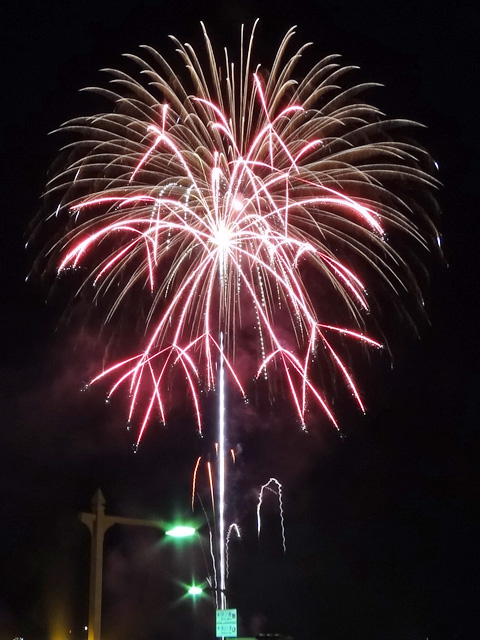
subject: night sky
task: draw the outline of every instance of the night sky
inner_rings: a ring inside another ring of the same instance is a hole
[[[369,410],[366,416],[341,408],[343,438],[323,420],[305,436],[289,414],[264,408],[261,416],[234,406],[235,435],[240,456],[232,490],[244,540],[232,546],[230,602],[239,609],[244,636],[259,631],[288,633],[296,640],[375,639],[379,640],[480,638],[479,594],[480,482],[478,413],[480,409],[478,251],[479,82],[480,10],[475,2],[367,2],[327,1],[198,3],[126,0],[69,3],[48,0],[34,4],[10,3],[2,11],[1,234],[2,285],[0,475],[0,640],[55,638],[55,629],[79,640],[87,620],[89,533],[77,519],[100,485],[107,499],[107,512],[169,522],[178,517],[190,517],[190,474],[196,456],[209,448],[197,439],[191,417],[177,409],[165,427],[153,424],[136,455],[132,450],[133,434],[126,431],[122,402],[105,405],[103,388],[81,391],[88,377],[102,365],[102,349],[90,325],[81,325],[81,309],[67,322],[67,283],[51,293],[50,282],[32,267],[41,246],[24,248],[51,165],[66,138],[48,134],[70,117],[91,113],[105,105],[79,89],[103,82],[101,67],[123,67],[121,55],[147,43],[176,60],[168,34],[201,47],[200,20],[204,20],[217,48],[236,42],[240,24],[260,17],[259,48],[266,65],[288,27],[298,25],[296,44],[313,40],[314,59],[338,52],[345,63],[359,65],[358,79],[385,84],[366,97],[391,117],[404,117],[428,125],[415,135],[438,164],[443,185],[438,194],[445,259],[426,260],[431,279],[426,294],[429,322],[419,322],[420,340],[399,322],[392,339],[393,367],[387,357],[359,363],[358,369]],[[213,610],[208,600],[195,604],[183,598],[183,586],[194,574],[201,583],[206,574],[201,547],[207,548],[207,529],[198,509],[199,539],[175,550],[154,529],[112,529],[106,540],[104,638],[148,640],[213,637]],[[276,501],[266,500],[264,533],[257,541],[255,515],[257,489],[274,474],[283,482],[287,553],[283,555]]]

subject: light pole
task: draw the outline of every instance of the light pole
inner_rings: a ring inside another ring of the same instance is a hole
[[[79,514],[81,521],[89,528],[91,535],[90,575],[89,604],[88,640],[101,640],[101,616],[102,594],[103,552],[104,536],[106,531],[115,524],[119,524],[159,528],[158,522],[151,520],[122,517],[105,514],[105,499],[100,488],[98,488],[92,500],[92,512],[83,512]],[[164,532],[171,537],[186,537],[195,534],[195,528],[183,525],[178,525]]]

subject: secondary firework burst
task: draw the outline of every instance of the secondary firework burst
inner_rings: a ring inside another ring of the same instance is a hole
[[[242,29],[240,63],[234,64],[226,50],[220,65],[204,28],[205,65],[192,47],[172,38],[181,61],[177,73],[166,59],[150,47],[143,47],[143,55],[127,55],[140,74],[109,69],[110,87],[92,89],[114,104],[112,111],[68,121],[61,130],[77,138],[67,148],[68,164],[48,185],[47,200],[60,202],[54,214],[65,227],[52,248],[59,273],[77,267],[85,275],[81,288],[90,289],[105,310],[105,322],[113,321],[125,307],[148,305],[142,330],[128,337],[130,356],[109,365],[91,381],[111,380],[109,394],[126,388],[129,398],[128,419],[138,419],[138,442],[154,415],[165,420],[176,371],[186,385],[200,431],[202,427],[200,390],[215,387],[219,358],[231,383],[244,395],[245,382],[256,376],[282,378],[300,422],[304,426],[307,408],[315,404],[338,426],[326,391],[312,373],[322,358],[337,370],[361,410],[365,406],[341,348],[350,340],[378,349],[381,341],[365,333],[365,318],[369,311],[367,284],[387,286],[395,297],[402,290],[417,289],[416,278],[398,247],[407,242],[426,249],[435,231],[415,194],[427,193],[436,182],[421,168],[427,155],[409,142],[395,140],[395,132],[411,122],[384,119],[377,109],[357,97],[372,84],[338,88],[349,68],[340,65],[337,56],[327,56],[298,78],[295,71],[307,44],[289,54],[295,30],[287,31],[268,72],[254,62],[254,28],[247,38]],[[336,309],[342,304],[350,320],[340,325],[325,304],[317,301],[319,290],[323,301],[330,296]],[[398,246],[389,239],[402,237]]]

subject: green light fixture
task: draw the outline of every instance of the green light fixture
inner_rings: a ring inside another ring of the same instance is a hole
[[[192,596],[196,596],[201,594],[203,593],[203,589],[201,587],[194,585],[193,585],[188,588],[188,594]]]
[[[165,534],[171,537],[177,538],[181,538],[188,537],[194,535],[196,531],[194,527],[183,525],[176,525],[170,529],[165,531]]]

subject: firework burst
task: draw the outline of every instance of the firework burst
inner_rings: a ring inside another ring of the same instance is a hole
[[[53,249],[59,272],[80,267],[85,275],[82,288],[91,287],[106,309],[105,322],[111,321],[123,308],[138,304],[139,295],[149,306],[141,332],[129,338],[130,356],[108,366],[92,380],[111,379],[110,394],[125,388],[129,396],[129,420],[139,419],[138,443],[153,415],[165,420],[171,387],[178,372],[185,382],[200,431],[203,425],[199,390],[215,386],[219,359],[229,380],[243,393],[247,380],[257,376],[282,378],[302,426],[308,406],[317,403],[336,427],[337,423],[326,392],[310,375],[320,356],[336,369],[362,411],[365,404],[338,345],[351,340],[377,349],[381,342],[365,333],[365,316],[370,311],[365,277],[388,286],[393,294],[416,287],[415,276],[389,236],[400,236],[425,249],[434,230],[413,194],[428,192],[435,182],[421,167],[426,154],[412,144],[391,137],[409,121],[384,119],[376,108],[361,101],[357,95],[372,85],[364,84],[342,89],[337,85],[349,68],[338,64],[337,56],[325,57],[298,80],[295,71],[307,44],[288,55],[294,30],[287,31],[268,73],[254,62],[254,28],[247,39],[242,31],[240,64],[234,64],[225,50],[223,65],[218,63],[205,29],[205,65],[191,46],[172,38],[183,65],[179,75],[157,51],[144,46],[144,56],[126,56],[141,72],[136,75],[110,69],[111,86],[93,90],[114,103],[113,111],[69,121],[60,130],[75,134],[77,140],[67,147],[68,165],[49,183],[47,196],[61,202],[54,214],[67,225]],[[339,324],[316,299],[319,288],[342,304],[349,318],[348,325]],[[248,335],[250,371],[237,366],[243,335]]]

